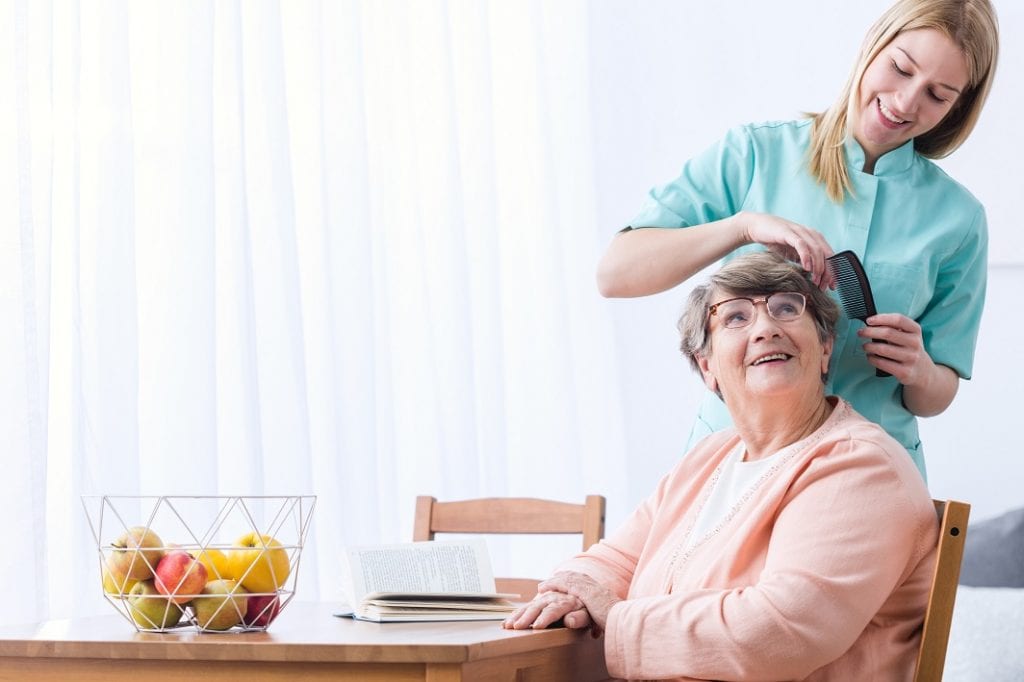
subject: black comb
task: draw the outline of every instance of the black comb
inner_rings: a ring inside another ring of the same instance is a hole
[[[858,257],[853,251],[845,250],[827,258],[828,267],[836,282],[836,289],[839,299],[848,318],[864,321],[877,313],[870,285],[861,262]],[[892,376],[888,372],[876,368],[876,377],[882,377]]]

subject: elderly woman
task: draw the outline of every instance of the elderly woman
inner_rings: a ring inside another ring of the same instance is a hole
[[[720,395],[734,420],[734,428],[708,436],[685,456],[615,534],[565,564],[540,586],[540,594],[505,620],[505,628],[543,628],[563,619],[565,626],[604,632],[608,670],[617,677],[734,680],[905,680],[912,676],[937,539],[937,522],[928,491],[903,447],[878,426],[865,420],[842,399],[823,393],[838,312],[835,304],[801,269],[771,252],[737,257],[691,294],[680,324],[683,351],[711,390]]]

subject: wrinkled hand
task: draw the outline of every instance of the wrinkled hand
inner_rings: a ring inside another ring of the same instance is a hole
[[[750,212],[741,213],[744,230],[744,241],[758,243],[792,261],[799,263],[803,269],[809,272],[814,283],[822,289],[834,287],[834,280],[826,265],[826,259],[833,254],[833,250],[820,232],[797,223],[769,214]]]
[[[858,330],[858,336],[868,341],[863,345],[870,364],[891,374],[903,384],[911,386],[924,382],[929,374],[934,368],[934,362],[924,347],[921,327],[917,322],[901,314],[895,313],[886,313],[872,316],[866,320],[867,325]]]
[[[541,594],[556,593],[563,593],[576,598],[582,603],[598,634],[606,628],[609,612],[614,604],[622,600],[616,594],[587,575],[576,572],[566,572],[558,574],[542,582],[538,588]]]
[[[555,591],[548,591],[539,594],[531,601],[513,612],[501,625],[506,629],[543,629],[560,620],[568,627],[578,629],[587,627],[591,624],[591,620],[581,600],[575,596]]]

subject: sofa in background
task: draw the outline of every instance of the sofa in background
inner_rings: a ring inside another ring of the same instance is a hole
[[[971,524],[968,529],[946,661],[944,679],[948,682],[1024,682],[1024,507],[994,518]]]

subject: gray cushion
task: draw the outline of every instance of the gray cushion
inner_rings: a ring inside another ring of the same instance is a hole
[[[998,517],[969,525],[966,539],[959,583],[965,585],[983,587],[1024,587],[1024,507],[1006,513]]]
[[[947,682],[1018,682],[1024,679],[1024,616],[1024,589],[998,588],[985,588],[960,586],[958,590],[948,646],[943,679]]]

